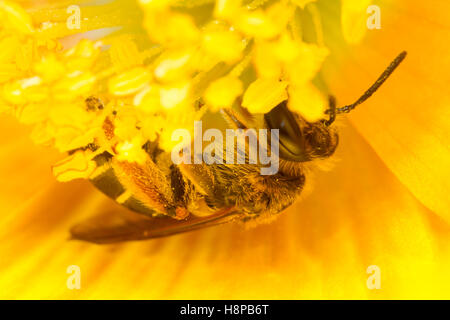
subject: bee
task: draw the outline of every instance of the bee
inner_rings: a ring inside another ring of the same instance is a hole
[[[227,126],[245,130],[253,126],[279,130],[279,171],[272,175],[260,175],[261,164],[175,164],[171,160],[170,154],[160,149],[157,141],[149,141],[142,147],[149,157],[144,164],[120,161],[112,154],[106,151],[94,157],[97,167],[90,179],[94,186],[121,205],[140,215],[100,216],[74,226],[71,230],[72,238],[98,243],[108,243],[161,237],[221,224],[232,221],[246,221],[272,218],[289,206],[298,198],[305,186],[305,165],[320,159],[327,159],[333,155],[338,145],[339,139],[338,133],[333,124],[338,114],[347,113],[368,99],[388,78],[406,57],[406,52],[401,52],[391,63],[370,88],[354,103],[337,109],[335,97],[330,96],[326,119],[310,123],[300,115],[288,109],[287,101],[283,101],[269,112],[259,117],[251,114],[241,107],[239,112],[231,108],[220,110]],[[103,126],[107,138],[114,138],[114,123],[107,119]],[[87,108],[101,108],[101,102],[92,96],[87,102]],[[86,147],[96,149],[95,144]]]

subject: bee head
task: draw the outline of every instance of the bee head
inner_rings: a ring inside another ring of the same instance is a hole
[[[281,159],[296,162],[303,162],[310,161],[316,158],[327,158],[333,154],[338,144],[338,136],[336,131],[328,126],[325,121],[320,121],[312,123],[308,122],[299,115],[289,110],[287,106],[287,101],[284,101],[274,108],[264,116],[267,126],[271,129],[279,129],[279,155]]]
[[[329,108],[326,113],[329,115],[329,119],[312,123],[308,122],[299,115],[290,111],[287,106],[287,101],[283,102],[264,115],[265,122],[270,129],[279,129],[279,155],[281,159],[297,162],[301,162],[310,161],[315,158],[325,158],[331,156],[334,152],[338,144],[338,135],[331,125],[336,120],[336,115],[349,112],[372,96],[389,77],[405,58],[407,54],[404,50],[398,55],[384,71],[370,88],[354,103],[340,108],[336,108],[336,102],[333,96],[329,96]]]

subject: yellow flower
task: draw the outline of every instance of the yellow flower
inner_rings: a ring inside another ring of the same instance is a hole
[[[374,299],[407,298],[449,298],[450,236],[450,203],[446,194],[450,186],[449,115],[449,45],[445,43],[450,5],[443,1],[431,5],[419,0],[384,0],[377,2],[382,12],[382,29],[366,30],[368,1],[242,1],[217,0],[214,8],[201,1],[125,1],[82,7],[83,19],[80,30],[67,30],[64,13],[68,1],[58,0],[48,9],[43,1],[34,11],[31,2],[0,1],[1,30],[0,35],[0,109],[8,114],[0,118],[0,175],[4,181],[0,186],[0,253],[1,298],[177,298],[234,299],[351,298]],[[311,191],[272,223],[246,230],[236,223],[146,242],[99,246],[66,240],[70,226],[97,212],[114,217],[130,213],[101,194],[85,179],[59,185],[49,169],[55,162],[54,173],[61,182],[91,176],[94,156],[108,148],[122,161],[144,162],[143,142],[157,139],[166,151],[172,147],[171,133],[178,128],[192,129],[193,121],[241,98],[243,106],[254,113],[265,113],[288,95],[289,107],[310,121],[326,118],[324,97],[333,92],[340,106],[354,101],[401,49],[410,53],[401,67],[367,103],[339,121],[340,144],[333,170],[318,173],[306,183]],[[81,267],[81,290],[66,289],[68,266]],[[377,266],[381,272],[381,289],[368,289],[368,266]],[[120,26],[111,35],[100,32],[93,39],[80,41],[77,33]],[[54,149],[64,152],[84,147],[95,140],[100,150],[80,149],[63,159]],[[110,139],[101,128],[107,118],[114,127],[114,138]],[[88,97],[100,98],[102,108],[85,106]],[[30,129],[17,122],[12,116],[34,127]],[[34,145],[29,138],[30,133],[35,141],[50,148]],[[206,104],[198,111],[199,102]]]

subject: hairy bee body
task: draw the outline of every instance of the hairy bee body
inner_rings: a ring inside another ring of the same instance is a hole
[[[220,116],[226,128],[232,127],[247,130],[253,126],[267,129],[278,128],[280,136],[280,155],[277,159],[279,166],[279,170],[270,175],[262,175],[260,159],[255,163],[250,163],[248,155],[251,149],[239,150],[235,147],[234,156],[243,151],[245,155],[245,164],[229,164],[225,161],[209,164],[196,162],[175,164],[172,160],[171,154],[159,148],[158,141],[148,142],[142,147],[148,154],[145,163],[121,161],[112,153],[105,151],[94,158],[96,169],[90,176],[90,180],[98,189],[118,203],[147,219],[138,223],[126,220],[117,226],[116,220],[108,224],[108,216],[92,223],[79,225],[72,229],[72,234],[75,238],[102,243],[142,239],[163,236],[232,221],[269,221],[295,201],[301,193],[305,184],[305,163],[310,163],[313,159],[329,157],[334,151],[338,141],[336,132],[328,127],[323,122],[309,123],[288,110],[286,101],[275,108],[273,113],[263,116],[258,123],[253,117],[245,117],[238,121],[231,109]],[[114,127],[112,119],[106,119],[103,128],[107,139],[114,140]],[[298,135],[302,138],[300,151],[293,149],[290,140],[298,139]],[[97,149],[94,144],[85,148]],[[223,149],[222,156],[228,151]]]
[[[98,155],[93,159],[96,163],[96,168],[90,178],[94,186],[121,205],[149,219],[138,222],[123,221],[122,225],[106,224],[108,217],[95,222],[77,226],[71,230],[75,238],[101,243],[143,239],[168,235],[231,221],[270,220],[294,202],[302,192],[305,182],[304,164],[316,157],[323,157],[314,153],[318,149],[324,149],[326,157],[332,154],[337,144],[337,134],[322,123],[305,124],[304,137],[308,145],[305,150],[305,161],[293,161],[279,158],[279,171],[271,175],[261,175],[262,163],[248,164],[248,150],[246,150],[246,164],[205,164],[174,164],[171,158],[171,154],[160,149],[157,142],[147,142],[143,147],[148,156],[145,163],[133,163],[118,160],[115,155],[106,151]],[[104,126],[105,136],[110,139],[114,138],[113,121],[107,119]],[[282,103],[284,116],[291,118],[292,125],[298,121]],[[242,122],[231,121],[236,127],[245,127]],[[266,120],[258,125],[270,128]]]
[[[302,190],[305,182],[305,175],[296,172],[295,176],[288,175],[284,172],[279,172],[273,175],[265,176],[260,174],[260,165],[194,164],[188,164],[176,165],[171,163],[169,154],[160,150],[156,152],[148,151],[149,158],[148,163],[153,162],[164,178],[160,184],[165,184],[170,190],[169,195],[161,195],[161,201],[165,204],[161,209],[156,208],[154,203],[134,192],[139,186],[139,182],[129,180],[120,177],[128,174],[112,154],[105,152],[94,158],[97,165],[96,173],[91,177],[91,182],[106,195],[130,210],[150,216],[168,215],[180,219],[185,218],[185,215],[177,214],[177,210],[198,216],[206,216],[218,210],[229,207],[239,208],[239,217],[243,219],[252,219],[264,214],[277,214],[293,203]],[[131,169],[137,180],[142,179],[138,173],[138,164]],[[153,170],[151,174],[155,174]]]

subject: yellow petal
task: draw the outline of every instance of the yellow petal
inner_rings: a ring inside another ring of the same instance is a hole
[[[349,118],[376,151],[386,164],[422,203],[450,222],[450,204],[447,193],[450,188],[450,150],[448,146],[450,139],[450,115],[449,111],[450,97],[447,85],[450,81],[450,45],[442,40],[450,26],[447,17],[444,13],[450,11],[450,6],[446,1],[432,7],[420,1],[404,1],[383,1],[380,12],[384,12],[381,30],[373,31],[367,42],[352,49],[352,58],[333,74],[329,73],[328,82],[341,105],[352,103],[361,95],[400,51],[407,50],[408,55],[400,67],[375,95],[350,114]]]
[[[114,298],[219,299],[224,297],[266,299],[338,299],[345,298],[368,299],[449,298],[448,283],[450,229],[419,203],[409,193],[351,126],[347,125],[341,132],[342,143],[337,155],[340,160],[332,171],[322,173],[308,181],[308,187],[314,182],[315,188],[305,199],[286,211],[274,223],[247,230],[239,225],[231,224],[168,238],[116,245],[100,246],[67,240],[69,227],[93,212],[127,211],[102,195],[86,181],[49,185],[20,206],[8,218],[0,220],[0,229],[8,240],[0,243],[2,253],[0,283],[3,287],[2,298],[46,298],[97,299]],[[82,277],[81,290],[68,290],[66,268],[71,265],[79,265]],[[381,290],[369,290],[366,283],[369,276],[365,271],[369,265],[377,265],[381,271]],[[18,204],[25,199],[28,189],[21,198],[4,188],[0,194],[0,203]],[[22,182],[31,180],[39,181],[43,168],[38,166],[23,176],[18,172]],[[0,173],[3,177],[10,169],[2,163]],[[152,263],[152,272],[142,275],[148,268]],[[28,159],[25,155],[13,159]],[[111,278],[117,279],[111,287]],[[41,218],[44,210],[46,219]],[[354,190],[364,190],[363,194]]]

